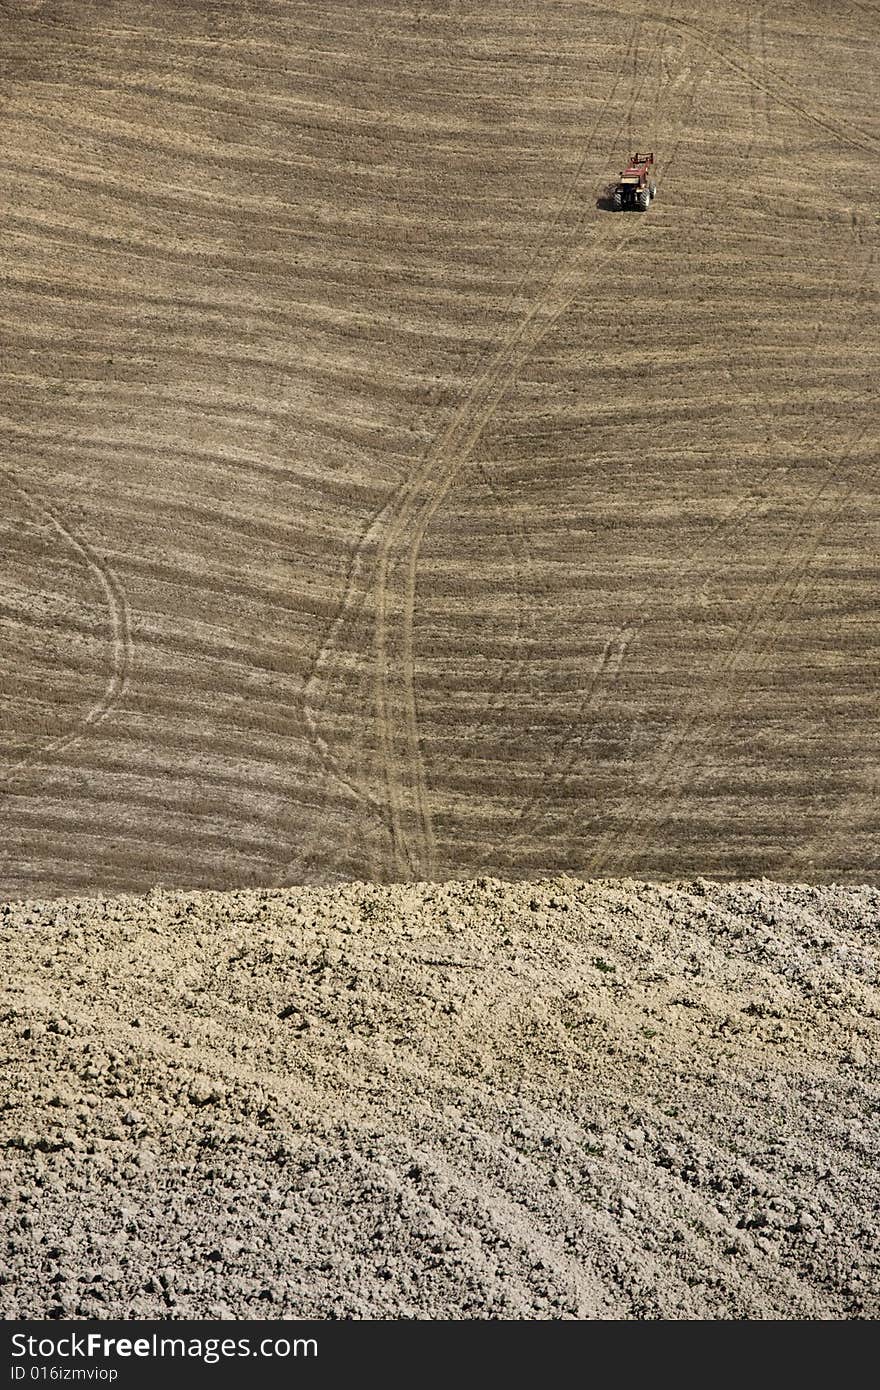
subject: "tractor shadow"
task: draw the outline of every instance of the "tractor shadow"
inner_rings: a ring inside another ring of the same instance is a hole
[[[613,202],[613,195],[616,185],[610,183],[601,193],[596,200],[596,208],[601,211],[610,212],[616,212]]]

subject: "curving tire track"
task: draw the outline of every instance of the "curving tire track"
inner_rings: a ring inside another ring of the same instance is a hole
[[[376,704],[383,756],[387,803],[390,809],[395,868],[401,872],[434,876],[436,862],[434,838],[420,752],[414,678],[413,633],[416,580],[419,552],[426,530],[522,366],[580,292],[584,284],[581,248],[575,246],[567,261],[561,257],[547,290],[534,304],[515,335],[515,352],[506,344],[494,356],[477,385],[428,462],[437,475],[431,480],[430,495],[405,526],[411,528],[404,571],[404,608],[399,628],[401,637],[399,659],[390,661],[388,610],[391,546],[397,538],[389,535],[381,561],[376,630]],[[612,245],[611,234],[594,237],[593,247],[605,257],[588,267],[594,274],[636,234],[639,219]],[[389,714],[392,687],[390,674],[395,668],[403,672],[403,709],[394,716]],[[405,828],[404,810],[406,803],[415,808],[415,846],[410,845]],[[403,728],[403,748],[398,759],[394,745],[394,729]],[[632,88],[628,111],[649,78],[650,68],[639,85]],[[634,72],[637,66],[638,25],[631,49]],[[395,771],[402,765],[409,785],[403,788]],[[585,150],[578,171],[585,165],[592,140]],[[671,2],[662,23],[672,14]],[[665,167],[672,163],[677,144]],[[622,122],[612,140],[618,140]]]
[[[516,524],[512,531],[504,530],[504,539],[510,562],[510,571],[516,595],[517,614],[516,631],[512,644],[514,650],[520,652],[519,660],[513,663],[509,680],[517,688],[523,684],[526,671],[531,663],[526,651],[527,633],[534,629],[534,603],[529,596],[529,582],[523,582],[523,576],[533,577],[536,569],[534,551],[523,516],[517,509]],[[650,65],[643,66],[640,61],[640,40],[643,20],[636,20],[626,51],[626,59],[632,70],[626,114],[618,132],[626,125],[626,147],[631,149],[633,140],[633,111],[649,79]],[[505,504],[493,480],[490,468],[485,462],[478,462],[477,469],[494,502],[500,506],[504,503],[509,518],[514,510],[509,500]],[[484,712],[488,713],[498,709],[508,697],[500,690],[488,699]],[[669,81],[662,46],[652,50],[656,55],[663,76]]]
[[[587,864],[589,873],[607,872],[613,859],[614,872],[625,873],[644,844],[643,830],[650,825],[654,838],[673,818],[675,800],[686,786],[694,785],[694,754],[682,765],[681,754],[695,743],[705,746],[709,734],[738,702],[729,679],[741,665],[741,658],[758,632],[768,609],[771,614],[769,629],[751,651],[752,666],[759,670],[793,609],[805,598],[810,568],[821,542],[842,511],[857,485],[852,477],[839,478],[839,472],[865,434],[855,430],[845,441],[835,462],[826,468],[820,487],[795,523],[781,559],[789,559],[781,575],[772,576],[757,598],[729,653],[713,669],[713,690],[707,705],[698,700],[687,711],[684,723],[661,743],[659,762],[641,784],[642,804],[621,835],[608,831]],[[872,244],[863,260],[862,270],[849,290],[850,297],[857,297],[875,265],[876,251]],[[749,22],[749,39],[759,44],[762,62],[766,54],[765,7],[760,5],[757,23]],[[858,246],[864,246],[864,228],[855,212],[847,229]],[[870,796],[847,798],[848,814],[856,809],[863,812]],[[816,328],[807,362],[815,359],[822,337],[821,328]],[[760,103],[765,138],[771,130],[767,101]],[[765,423],[777,446],[781,441],[772,416]],[[816,844],[815,839],[795,857],[802,864]],[[797,549],[797,540],[805,531],[809,538]],[[829,497],[825,496],[828,487],[839,489]],[[803,445],[808,435],[806,430],[798,441]]]
[[[569,284],[581,258],[576,251],[567,267],[564,247],[548,284],[471,385],[463,403],[415,475],[405,481],[370,526],[353,560],[350,581],[327,643],[322,647],[306,689],[310,727],[326,761],[350,795],[372,807],[387,819],[392,871],[397,875],[433,877],[436,850],[420,746],[415,687],[413,628],[419,551],[427,529],[521,367],[578,292]],[[340,634],[349,632],[373,601],[373,661],[372,724],[377,752],[379,795],[371,791],[371,778],[343,775],[326,739],[319,735],[316,695],[325,682],[324,673],[341,654]],[[765,60],[763,10],[753,39],[761,48],[760,59],[727,45],[723,50],[702,27],[673,14],[672,3],[663,17],[642,15],[635,21],[623,63],[634,70],[626,121],[631,119],[641,28],[646,17],[658,20],[670,31],[677,30],[740,76],[764,98],[760,105],[766,122],[768,101],[781,103],[809,122],[864,150],[875,143],[868,134],[805,105],[789,83],[777,82]],[[631,642],[648,619],[637,615],[607,642],[591,678],[583,706],[588,709],[602,683],[618,675]],[[623,78],[620,70],[550,227],[554,228],[570,200],[606,110]],[[710,537],[713,544],[760,503],[749,493]],[[608,236],[593,239],[594,254],[619,250],[628,236],[611,249]],[[538,802],[538,793],[526,803],[517,823],[521,833]],[[360,583],[366,554],[377,548],[365,587]],[[519,288],[523,285],[550,233],[541,238]]]
[[[111,655],[110,670],[102,695],[69,731],[48,741],[10,766],[2,776],[7,783],[34,765],[77,744],[104,720],[118,704],[126,692],[133,662],[133,643],[128,607],[124,588],[112,567],[85,539],[75,533],[46,501],[24,487],[4,465],[3,471],[11,487],[28,509],[60,536],[63,542],[77,553],[97,580],[104,594],[110,625]]]
[[[544,772],[538,786],[522,803],[507,839],[508,847],[519,845],[541,817],[541,804],[546,795],[547,784],[558,780],[564,784],[578,755],[576,746],[581,739],[576,727],[552,743]],[[579,725],[594,702],[597,691],[604,680],[617,678],[630,646],[648,621],[646,600],[606,642],[591,673],[587,687],[579,703],[575,726]],[[685,61],[691,45],[685,46],[679,55],[680,72],[674,76],[663,59],[663,48],[657,45],[660,56],[658,92],[654,104],[655,129],[664,95],[675,95],[680,85],[689,79],[692,71]],[[679,110],[679,134],[660,170],[665,176],[671,170],[679,153],[684,122],[693,110],[702,82],[711,72],[707,67],[690,84],[686,105]],[[714,527],[704,546],[694,553],[694,559],[704,553],[705,545],[720,532],[733,524],[740,509],[738,504],[733,514]],[[493,851],[490,847],[481,857],[478,867],[484,867]],[[741,504],[748,504],[751,497],[745,497]]]
[[[640,803],[622,833],[609,829],[588,864],[588,871],[597,874],[607,870],[612,857],[615,873],[625,873],[644,844],[644,832],[649,825],[654,836],[673,818],[675,801],[686,787],[694,785],[695,743],[698,749],[739,701],[730,679],[743,666],[743,658],[748,652],[752,668],[759,669],[762,655],[772,650],[786,621],[806,596],[811,566],[827,533],[842,512],[855,489],[857,478],[839,475],[844,463],[855,451],[866,431],[856,431],[847,439],[836,461],[825,469],[820,484],[793,525],[776,569],[768,578],[739,629],[732,647],[710,669],[712,684],[709,699],[698,696],[686,709],[684,721],[664,739],[648,773],[639,783]],[[769,616],[769,625],[760,641],[755,640]],[[687,763],[681,756],[688,751]]]
[[[360,804],[370,805],[388,823],[393,873],[430,876],[434,863],[434,840],[420,750],[414,688],[412,637],[418,555],[424,532],[524,360],[578,292],[568,285],[568,298],[557,305],[561,271],[563,286],[579,270],[579,264],[565,265],[565,247],[583,226],[583,214],[557,257],[546,286],[472,382],[464,401],[415,474],[404,480],[388,503],[376,514],[353,555],[340,608],[304,685],[304,713],[314,742],[330,775]],[[372,606],[374,683],[372,724],[379,753],[381,795],[371,792],[369,777],[347,774],[320,730],[320,707],[325,703],[332,679],[332,669],[351,648],[355,628]],[[523,290],[573,198],[591,152],[632,55],[634,30],[618,71],[551,220],[542,233],[508,304]],[[392,653],[389,633],[392,572],[402,570],[400,586],[403,596],[401,651]],[[392,713],[395,696],[392,664],[403,672],[403,695]],[[412,530],[401,557],[393,554]]]
[[[712,690],[708,701],[701,695],[690,703],[683,721],[662,743],[650,774],[640,782],[638,808],[621,833],[612,829],[602,839],[586,867],[590,875],[602,875],[612,857],[615,872],[625,876],[635,855],[643,848],[646,827],[655,835],[670,819],[683,790],[693,784],[694,742],[705,743],[707,736],[738,702],[730,679],[742,669],[744,657],[756,654],[755,637],[770,612],[772,622],[763,643],[771,646],[804,584],[811,564],[827,530],[850,496],[852,485],[826,497],[827,490],[837,482],[827,477],[811,500],[804,523],[796,529],[783,552],[783,572],[768,579],[732,647],[710,666]],[[802,530],[809,532],[806,542],[798,544]]]
[[[842,121],[822,108],[807,104],[801,99],[799,91],[780,73],[744,50],[736,48],[726,41],[723,46],[716,43],[710,33],[690,20],[674,17],[669,20],[671,25],[689,34],[721,63],[763,93],[770,103],[786,107],[808,123],[874,159],[880,154],[880,140],[850,122]]]
[[[843,493],[829,501],[817,535],[793,555],[781,578],[773,576],[763,588],[730,653],[715,670],[715,690],[709,705],[710,728],[717,725],[731,700],[728,678],[752,635],[759,629],[763,606],[776,606],[777,612],[772,632],[779,631],[787,610],[803,586],[809,566],[824,535],[852,493],[852,485],[843,485]],[[678,761],[692,733],[704,730],[705,707],[689,710],[683,725],[660,744],[659,761],[640,784],[641,805],[621,835],[612,829],[603,836],[584,870],[593,875],[607,870],[611,856],[615,873],[624,873],[639,847],[630,844],[648,822],[658,829],[670,819],[670,814],[659,824],[651,811],[656,798],[666,795],[667,773]],[[643,603],[605,646],[579,709],[578,724],[592,705],[603,682],[619,674],[628,646],[650,621]],[[560,768],[560,757],[577,742],[577,734],[565,735],[557,743],[550,763],[554,769],[524,804],[513,830],[514,843],[519,843],[538,819],[548,780],[564,782],[573,768],[578,753],[570,753]],[[771,476],[788,471],[783,467],[769,470],[692,555],[685,574],[725,539],[730,529],[760,509],[764,486]],[[783,555],[788,555],[804,527],[808,527],[828,485],[837,482],[833,468],[828,470],[817,493],[798,522]],[[754,64],[763,70],[766,42],[763,6],[757,24],[749,27],[749,35],[760,47],[762,59]],[[769,132],[768,102],[774,95],[769,86],[754,83],[765,99],[760,104],[761,118]],[[695,26],[681,22],[680,27],[690,32],[709,51],[721,58],[720,50],[706,42]],[[870,272],[874,257],[870,252],[856,284],[861,287]],[[858,442],[854,437],[847,441],[836,466],[840,466]],[[817,331],[810,354],[815,356],[822,334]],[[688,773],[677,777],[676,787],[680,790]],[[753,102],[752,117],[754,131],[758,113]],[[852,234],[860,235],[855,219]],[[768,426],[775,433],[772,419]]]
[[[430,458],[430,476],[418,481],[426,485],[423,498],[414,490],[388,530],[381,548],[376,584],[376,614],[374,636],[376,720],[391,828],[394,870],[400,873],[433,875],[434,843],[420,754],[414,689],[413,624],[418,557],[425,532],[522,366],[581,291],[585,282],[580,264],[568,266],[553,288],[536,302],[521,325],[513,351],[507,343],[499,350]],[[392,592],[403,590],[403,609],[399,617],[397,650],[391,628]],[[597,271],[636,232],[633,227],[590,266]],[[397,671],[403,674],[403,690],[399,696],[393,685]],[[413,811],[414,829],[407,829],[408,811]],[[402,730],[401,749],[396,748],[397,730]],[[603,246],[609,239],[598,239]]]

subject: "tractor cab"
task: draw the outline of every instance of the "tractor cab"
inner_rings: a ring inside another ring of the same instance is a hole
[[[621,173],[621,181],[643,183],[647,181],[649,169],[654,161],[653,153],[647,154],[634,153],[631,157],[627,167]]]
[[[656,185],[651,179],[652,167],[654,163],[654,153],[636,153],[632,155],[626,168],[622,170],[612,196],[612,204],[615,210],[627,208],[646,212],[656,194]]]

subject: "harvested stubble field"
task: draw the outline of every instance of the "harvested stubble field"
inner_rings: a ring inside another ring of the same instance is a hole
[[[876,407],[878,16],[873,4],[540,0],[432,4],[7,0],[2,5],[2,500],[0,869],[8,895],[323,881],[535,874],[538,870],[864,880],[876,875]],[[604,190],[634,146],[657,151],[659,198],[647,216],[610,214]]]

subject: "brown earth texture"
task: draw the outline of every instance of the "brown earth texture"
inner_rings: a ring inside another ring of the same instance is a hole
[[[875,1318],[880,1314],[878,980],[877,368],[880,7],[872,2],[639,0],[326,0],[0,0],[0,937],[1,941],[0,1317]],[[633,149],[654,150],[658,198],[645,214],[612,212],[608,189]]]
[[[157,882],[201,888],[576,873],[874,881],[877,865],[877,303],[880,21],[871,3],[525,0],[404,2],[3,0],[0,195],[5,257],[0,288],[0,541],[4,560],[0,605],[0,873],[9,897],[147,890]],[[605,192],[633,148],[655,151],[658,198],[647,215],[610,213]]]
[[[577,1318],[876,1318],[880,1313],[880,1127],[878,889],[706,883],[579,882],[562,876],[532,884],[476,883],[176,894],[27,903],[0,907],[4,976],[0,1315],[56,1317]]]

